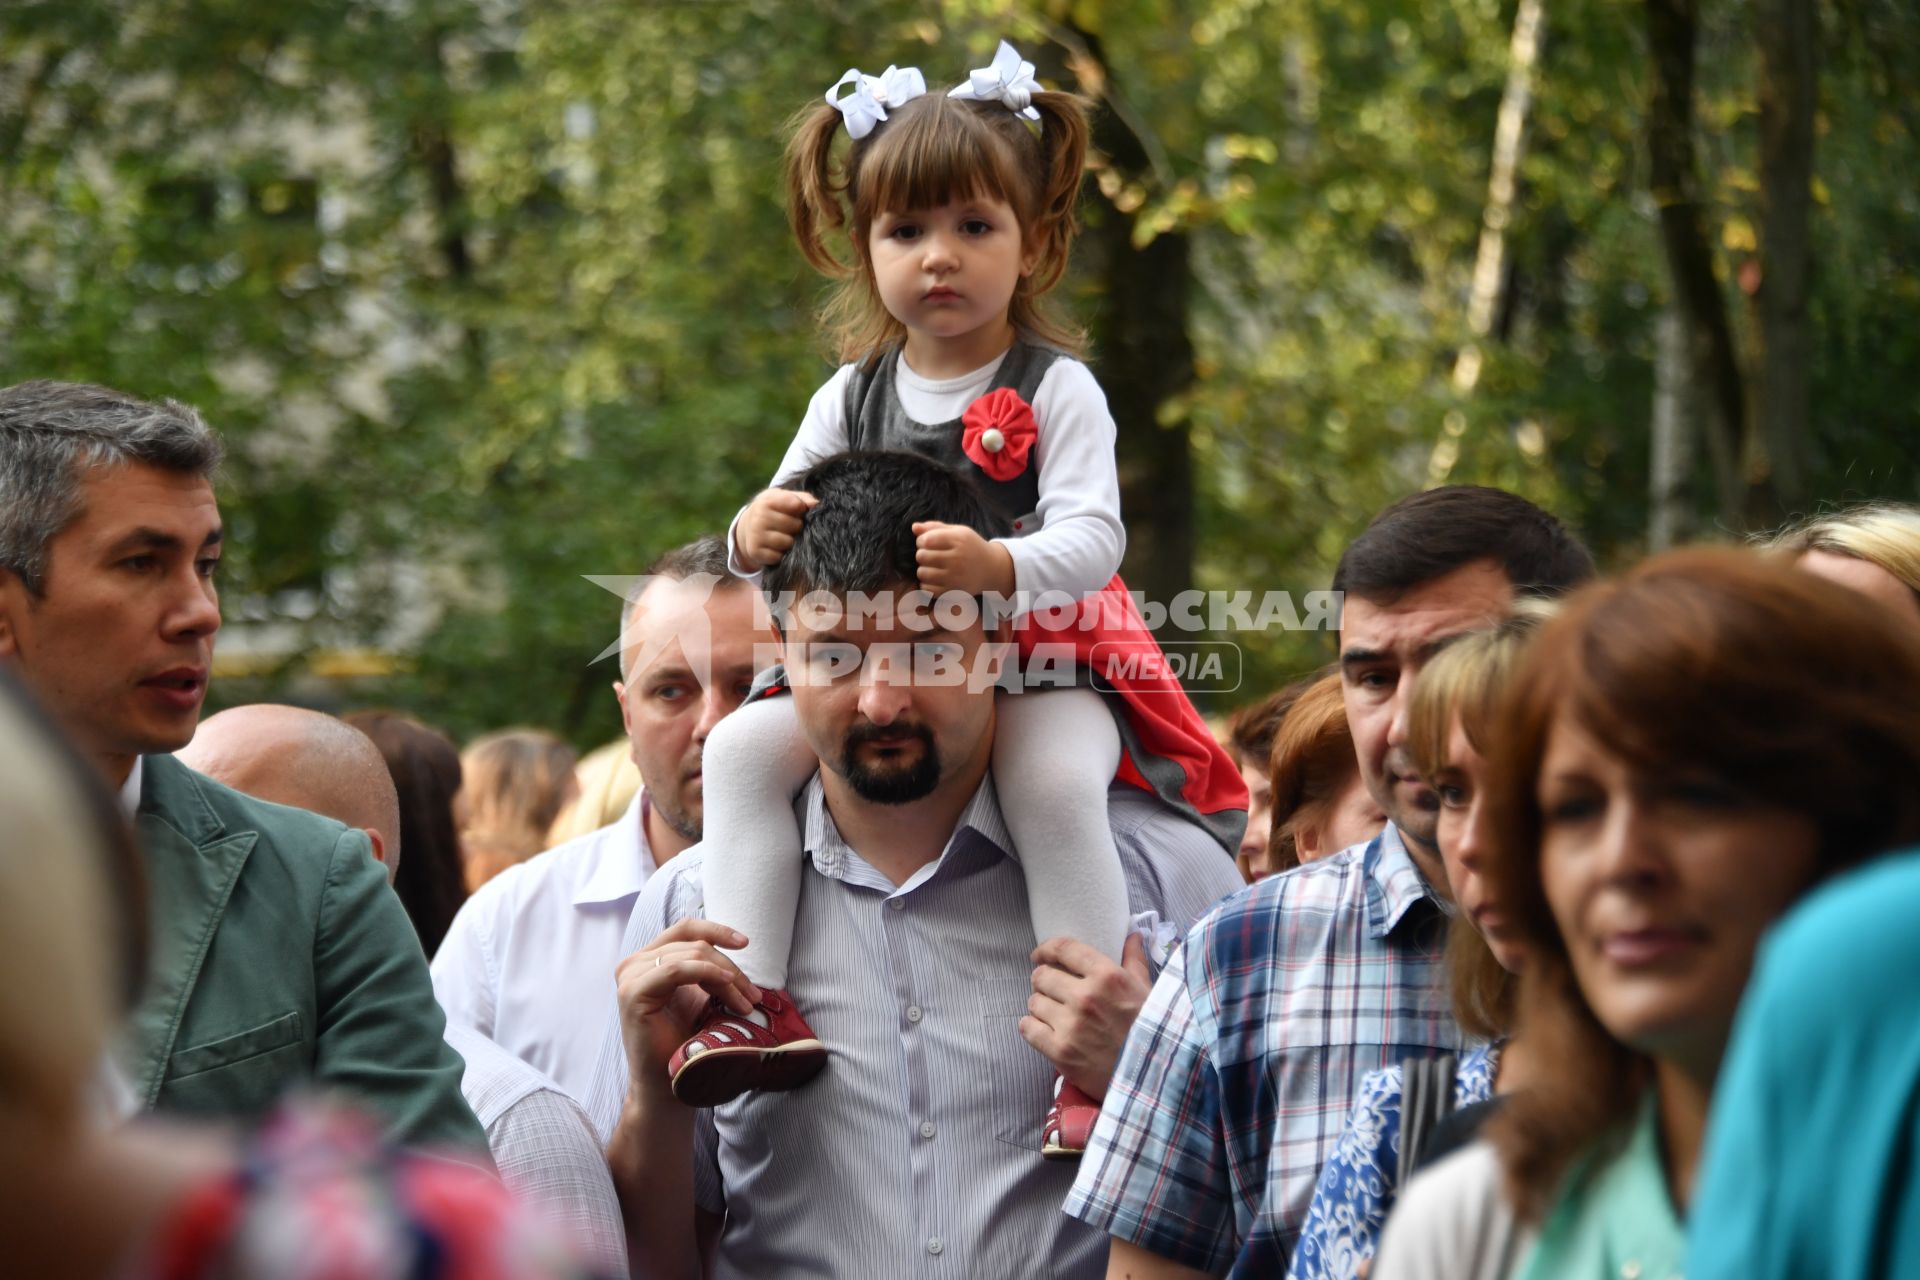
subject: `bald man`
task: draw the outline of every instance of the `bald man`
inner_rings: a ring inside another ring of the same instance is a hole
[[[391,883],[401,853],[399,801],[389,770],[377,746],[364,734],[331,715],[279,704],[252,704],[226,710],[203,721],[189,745],[174,754],[183,764],[258,799],[315,812],[365,832]]]
[[[516,1196],[546,1216],[599,1273],[627,1275],[624,1229],[601,1146],[580,1106],[554,1082],[470,1028],[448,1024],[445,1037],[466,1063],[460,1090],[480,1120],[503,1181]],[[366,735],[329,715],[288,706],[258,703],[231,709],[203,721],[191,744],[176,754],[187,765],[255,798],[311,811],[365,831],[391,879],[399,856],[399,809],[396,791],[382,754]]]

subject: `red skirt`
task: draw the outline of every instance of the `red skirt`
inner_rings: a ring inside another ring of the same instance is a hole
[[[1116,700],[1124,749],[1116,779],[1150,792],[1203,826],[1231,852],[1237,850],[1245,825],[1250,796],[1239,770],[1204,722],[1117,573],[1104,588],[1073,605],[1034,610],[1015,626],[1015,640],[1029,688],[1045,687],[1035,676],[1073,666],[1079,685],[1090,685]]]

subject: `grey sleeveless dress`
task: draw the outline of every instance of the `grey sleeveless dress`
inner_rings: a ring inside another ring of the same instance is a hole
[[[856,366],[846,382],[845,417],[850,448],[860,450],[896,450],[912,452],[971,474],[1021,535],[1032,530],[1020,526],[1031,521],[1039,503],[1038,466],[1030,466],[1009,481],[995,480],[968,458],[961,448],[962,424],[958,418],[939,424],[922,424],[909,418],[895,391],[895,375],[903,351],[897,346],[867,365]],[[1011,389],[1030,405],[1049,368],[1065,353],[1022,341],[1009,349],[985,394],[998,389]]]

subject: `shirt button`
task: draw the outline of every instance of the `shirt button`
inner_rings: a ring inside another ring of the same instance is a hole
[[[910,1023],[917,1023],[921,1021],[924,1015],[922,1009],[917,1006],[909,1006],[906,1011],[906,1016]]]
[[[893,911],[899,911],[904,909],[904,899],[897,897],[893,897],[888,900],[889,906]]]
[[[943,1241],[937,1237],[933,1237],[927,1241],[927,1250],[929,1254],[937,1256],[943,1252],[944,1248]]]
[[[930,1121],[924,1121],[920,1127],[920,1134],[925,1139],[931,1139],[935,1136],[937,1131],[934,1123]]]

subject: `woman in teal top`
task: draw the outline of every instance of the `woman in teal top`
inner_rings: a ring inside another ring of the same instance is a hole
[[[1533,644],[1510,691],[1487,777],[1495,895],[1513,909],[1526,952],[1519,1021],[1536,1057],[1529,1083],[1489,1125],[1501,1172],[1483,1194],[1504,1194],[1531,1244],[1512,1273],[1533,1280],[1659,1280],[1682,1275],[1685,1217],[1719,1065],[1761,934],[1817,881],[1880,851],[1920,838],[1920,640],[1873,602],[1802,572],[1743,551],[1698,549],[1667,554],[1579,594]],[[1449,1266],[1389,1225],[1373,1277],[1483,1273],[1476,1265]]]
[[[1805,902],[1770,936],[1745,1001],[1716,1094],[1690,1236],[1689,1275],[1696,1280],[1766,1280],[1818,1276],[1826,1280],[1860,1280],[1920,1276],[1920,1024],[1912,992],[1920,964],[1920,851],[1912,851],[1846,877]]]

